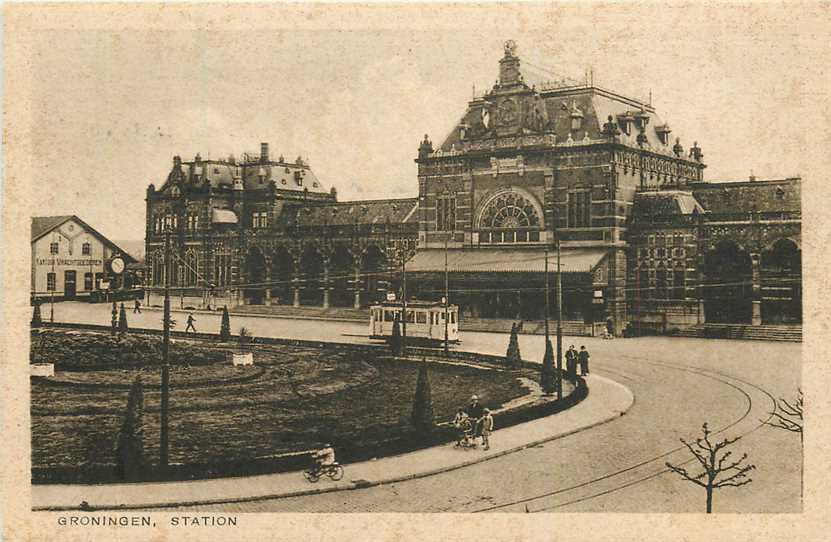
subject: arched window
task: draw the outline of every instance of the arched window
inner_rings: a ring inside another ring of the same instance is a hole
[[[164,259],[162,251],[155,251],[152,256],[151,263],[151,275],[152,284],[159,286],[164,285]]]
[[[88,256],[91,255],[91,246],[89,242],[86,242],[82,244],[82,255]]]
[[[488,203],[480,216],[479,226],[480,232],[480,243],[512,243],[535,242],[539,241],[539,232],[541,223],[539,215],[533,203],[520,193],[514,192],[506,192],[495,197]]]
[[[189,286],[195,286],[198,282],[198,260],[196,252],[194,249],[190,249],[186,252],[185,259],[185,264],[183,269],[184,281],[184,285]]]

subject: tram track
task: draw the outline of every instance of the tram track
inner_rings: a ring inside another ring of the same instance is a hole
[[[475,513],[502,510],[515,506],[524,505],[527,512],[545,512],[597,498],[647,482],[669,472],[669,468],[664,468],[585,496],[550,505],[545,505],[534,510],[529,509],[528,504],[532,503],[543,504],[538,502],[545,499],[550,499],[606,482],[635,471],[668,457],[684,449],[684,446],[679,446],[629,466],[575,485],[474,510]],[[634,356],[622,356],[618,358],[698,375],[721,383],[738,391],[745,397],[747,404],[745,411],[739,418],[713,432],[715,434],[722,433],[743,422],[754,410],[753,398],[746,390],[727,380],[729,379],[759,391],[770,400],[772,407],[765,420],[739,435],[743,437],[756,431],[771,419],[776,403],[774,396],[764,389],[743,379],[714,370],[680,366],[665,362],[644,360]],[[684,465],[693,461],[693,458],[678,463]],[[612,369],[609,373],[617,373]]]

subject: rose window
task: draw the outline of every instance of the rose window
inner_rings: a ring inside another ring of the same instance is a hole
[[[508,192],[498,196],[489,202],[481,216],[480,223],[480,243],[502,243],[539,242],[540,218],[533,204],[526,197],[514,192]]]

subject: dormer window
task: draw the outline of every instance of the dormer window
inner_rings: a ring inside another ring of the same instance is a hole
[[[629,112],[625,113],[626,114],[619,115],[619,119],[618,123],[622,132],[623,132],[627,135],[631,135],[631,128],[635,121],[635,117]]]
[[[294,174],[294,179],[297,186],[302,186],[303,182],[302,181],[302,175],[300,171],[295,171]]]

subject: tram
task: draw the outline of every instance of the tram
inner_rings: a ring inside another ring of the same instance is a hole
[[[408,341],[414,339],[419,342],[434,343],[443,343],[445,339],[445,313],[448,317],[447,331],[447,340],[451,343],[458,343],[458,306],[454,305],[445,306],[443,302],[433,302],[412,300],[407,302],[406,307],[407,315],[406,319],[407,323],[406,330]],[[385,301],[370,307],[370,338],[387,340],[391,339],[394,322],[396,318],[401,319],[403,309],[401,301]]]

